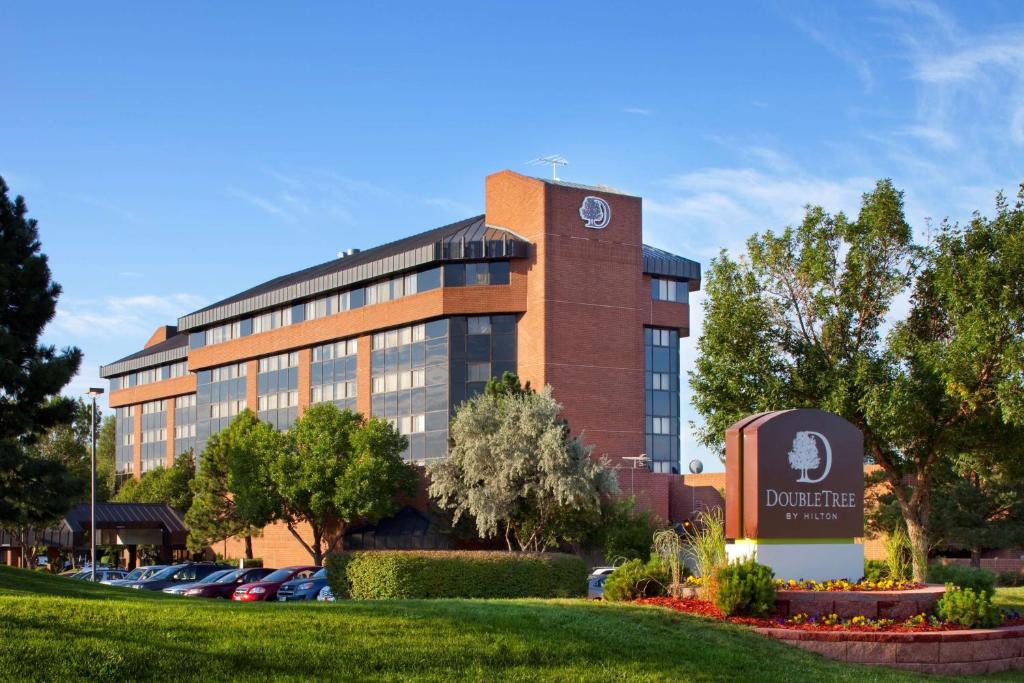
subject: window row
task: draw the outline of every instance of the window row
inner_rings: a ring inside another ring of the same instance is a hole
[[[352,339],[344,340],[329,344],[319,346],[314,348],[312,358],[313,362],[325,361],[357,355],[357,339]]]
[[[166,400],[161,399],[144,403],[142,405],[142,414],[147,415],[159,412],[162,412],[166,410]]]
[[[244,411],[247,406],[245,398],[240,400],[236,400],[222,401],[209,404],[210,410],[210,418],[233,417]]]
[[[308,320],[313,320],[369,305],[379,304],[442,287],[509,284],[510,266],[508,260],[476,263],[450,263],[422,271],[394,277],[353,289],[286,306],[247,318],[190,333],[190,348],[197,348],[279,328]]]
[[[655,300],[688,303],[688,282],[662,278],[652,278],[652,298]]]
[[[205,384],[238,379],[247,375],[247,364],[243,362],[218,367],[197,373],[197,384]]]
[[[286,408],[298,406],[298,390],[285,391],[264,395],[258,397],[258,411],[275,410],[279,408]]]
[[[186,376],[188,374],[187,361],[181,361],[110,378],[111,391],[144,385],[168,379]]]
[[[294,351],[289,353],[284,353],[259,359],[258,364],[258,372],[261,373],[274,371],[296,367],[299,365],[299,356],[298,352]]]
[[[167,436],[167,432],[166,428],[155,428],[157,429],[143,430],[141,436],[143,444],[157,442],[166,441]]]
[[[421,368],[373,377],[372,382],[372,393],[381,393],[421,387],[425,386],[426,371]]]
[[[196,426],[195,422],[190,424],[175,424],[174,437],[175,439],[194,438],[196,435]]]
[[[311,388],[311,403],[327,402],[339,400],[352,399],[356,397],[356,381],[346,381],[333,384],[318,385]]]
[[[186,395],[175,397],[175,408],[180,409],[188,408],[196,406],[196,394],[188,394]]]

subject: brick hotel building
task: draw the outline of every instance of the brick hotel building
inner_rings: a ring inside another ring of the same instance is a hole
[[[160,327],[139,351],[101,368],[101,376],[110,380],[110,406],[116,410],[118,476],[138,476],[192,447],[200,454],[208,437],[224,428],[246,406],[277,428],[286,429],[307,406],[322,401],[393,421],[409,439],[408,460],[419,464],[446,456],[449,418],[460,403],[480,391],[489,378],[510,370],[535,387],[551,385],[573,430],[622,468],[619,487],[664,518],[688,517],[692,505],[680,474],[680,398],[679,337],[689,334],[689,293],[699,289],[701,273],[697,262],[643,244],[641,199],[609,189],[534,178],[503,170],[486,178],[485,214],[366,250],[348,250],[334,260],[269,281],[177,319],[177,325]],[[276,564],[309,559],[290,536],[270,530],[255,541],[257,554]],[[647,468],[636,470],[630,456],[647,455]]]

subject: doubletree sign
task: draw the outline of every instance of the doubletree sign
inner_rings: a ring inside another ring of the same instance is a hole
[[[855,426],[838,416],[821,410],[797,409],[758,414],[740,420],[726,431],[726,533],[729,538],[766,539],[795,539],[849,538],[863,536],[863,435]]]

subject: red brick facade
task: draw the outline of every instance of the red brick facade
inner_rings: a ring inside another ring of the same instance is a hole
[[[512,260],[509,285],[441,288],[196,349],[187,353],[190,372],[248,360],[247,405],[256,409],[256,357],[298,349],[300,356],[298,388],[299,414],[310,403],[310,355],[312,346],[339,338],[358,337],[357,408],[369,415],[371,394],[370,357],[372,332],[442,316],[517,313],[517,371],[535,387],[551,384],[572,429],[620,468],[620,488],[664,520],[681,516],[674,508],[693,504],[679,476],[635,470],[621,458],[639,455],[645,451],[644,326],[672,327],[685,337],[690,329],[688,304],[652,300],[650,276],[644,274],[641,199],[612,191],[555,184],[505,171],[486,178],[486,224],[510,231],[530,242],[529,258]],[[160,397],[172,400],[167,415],[173,415],[173,397],[197,391],[194,373],[184,377],[110,392],[111,407],[134,405]],[[305,561],[308,557],[288,531],[275,525],[254,541],[259,555],[276,565]],[[611,220],[605,229],[586,228],[580,216],[580,206],[586,196],[599,196],[611,208]],[[135,473],[140,473],[140,419],[136,412]],[[168,463],[173,461],[173,416],[168,423]],[[167,339],[169,328],[161,328],[147,343],[154,344]],[[233,555],[241,553],[234,540],[224,547]]]

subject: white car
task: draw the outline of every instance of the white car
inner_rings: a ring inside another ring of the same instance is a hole
[[[588,599],[603,599],[604,584],[607,578],[616,568],[608,566],[594,568],[587,581],[588,589]]]
[[[329,585],[322,588],[319,592],[316,599],[318,601],[325,601],[332,602],[336,600],[331,589]]]

